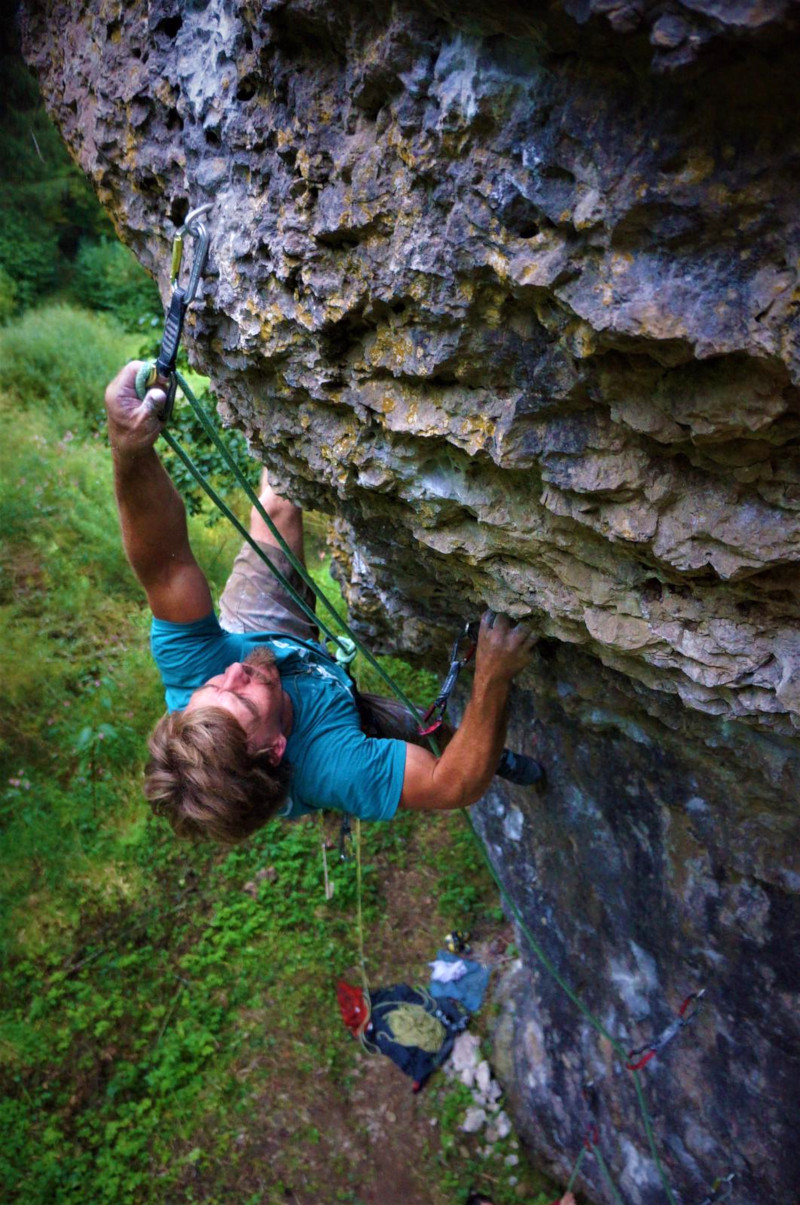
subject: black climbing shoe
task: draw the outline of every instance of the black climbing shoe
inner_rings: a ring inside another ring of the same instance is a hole
[[[546,784],[546,775],[543,767],[539,762],[528,756],[505,748],[496,771],[496,775],[514,784],[526,786],[535,785],[538,790],[542,790]]]

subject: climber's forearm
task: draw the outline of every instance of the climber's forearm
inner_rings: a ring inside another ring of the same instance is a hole
[[[407,745],[405,772],[400,807],[421,810],[447,810],[469,806],[482,797],[495,773],[503,749],[506,729],[506,710],[511,682],[530,662],[536,638],[530,627],[523,623],[514,625],[508,616],[488,611],[481,618],[477,645],[474,685],[461,725],[439,758],[417,746]]]
[[[169,574],[174,565],[194,559],[190,549],[184,504],[154,449],[150,448],[140,452],[126,453],[113,450],[115,493],[125,551],[133,570],[145,589],[154,581]]]
[[[450,810],[470,806],[483,796],[494,776],[505,742],[507,705],[511,678],[476,675],[475,684],[461,724],[440,757],[435,757],[431,752],[412,745],[407,746],[406,768],[400,806],[415,810]]]
[[[212,609],[211,596],[205,577],[194,559],[189,542],[184,505],[160,460],[154,446],[163,426],[160,416],[165,394],[158,389],[149,390],[142,400],[137,394],[136,381],[140,363],[132,362],[123,368],[105,392],[109,437],[113,457],[115,492],[125,551],[134,572],[146,591],[151,610],[157,618],[184,623],[205,617]]]
[[[195,560],[189,542],[184,504],[154,450],[150,448],[132,453],[114,449],[114,467],[115,489],[125,552],[136,575],[146,591],[149,604],[155,618],[186,624],[205,617],[214,608],[205,576]]]

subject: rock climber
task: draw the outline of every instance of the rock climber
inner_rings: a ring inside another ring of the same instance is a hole
[[[485,793],[502,756],[510,681],[530,663],[536,637],[529,627],[488,611],[482,618],[477,646],[473,689],[461,723],[439,757],[419,745],[414,721],[402,707],[374,696],[362,696],[360,712],[349,677],[318,642],[318,631],[246,543],[238,555],[215,614],[208,583],[190,548],[184,505],[155,451],[166,394],[155,387],[141,401],[134,390],[138,362],[124,366],[105,393],[116,497],[125,552],[152,610],[151,649],[164,683],[168,710],[151,735],[144,790],[156,814],[167,817],[178,836],[205,836],[227,844],[245,838],[274,815],[293,817],[327,807],[367,819],[390,819],[398,809],[441,810],[470,806]],[[303,559],[303,522],[300,508],[274,492],[263,473],[260,502],[296,556]],[[255,508],[250,517],[250,534],[301,594],[307,590]],[[525,784],[543,780],[542,768],[531,758],[511,753],[504,762],[504,776]]]

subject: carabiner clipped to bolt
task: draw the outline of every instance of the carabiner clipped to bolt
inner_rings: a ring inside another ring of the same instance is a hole
[[[625,1064],[626,1068],[631,1071],[639,1071],[677,1036],[679,1032],[697,1017],[703,1010],[703,1000],[706,994],[706,989],[701,989],[689,994],[683,1002],[676,1017],[659,1036],[649,1043],[628,1053],[628,1060],[638,1059],[636,1063],[629,1061]]]
[[[477,624],[468,622],[456,638],[451,653],[448,673],[436,698],[423,715],[417,729],[418,736],[430,736],[440,728],[444,721],[450,696],[461,671],[470,661],[475,653],[477,645]],[[461,643],[466,637],[469,641],[469,645],[463,657],[459,655]]]
[[[730,1197],[733,1191],[733,1181],[736,1177],[736,1173],[729,1173],[727,1176],[716,1179],[713,1184],[709,1193],[699,1205],[717,1205]]]
[[[167,401],[161,417],[166,424],[171,418],[177,386],[176,363],[186,312],[194,298],[207,260],[210,240],[208,232],[200,219],[213,206],[210,202],[192,210],[174,236],[172,253],[171,280],[172,293],[166,317],[160,351],[147,383],[148,388],[156,384],[159,378],[167,381]],[[184,289],[178,285],[183,256],[184,238],[186,234],[196,243],[196,247],[187,285]]]

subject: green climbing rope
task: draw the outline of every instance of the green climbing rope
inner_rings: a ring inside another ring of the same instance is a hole
[[[571,1173],[565,1192],[568,1193],[572,1192],[575,1183],[583,1161],[587,1153],[586,1147],[584,1145],[580,1151]]]
[[[616,1188],[607,1165],[600,1149],[594,1142],[590,1142],[591,1150],[597,1160],[601,1172],[616,1205],[624,1205],[619,1193]]]
[[[410,1003],[392,1004],[373,1010],[374,1017],[391,1009],[391,1034],[384,1035],[385,1041],[405,1046],[416,1046],[428,1053],[435,1053],[441,1048],[447,1031],[441,1021],[422,1005]]]

